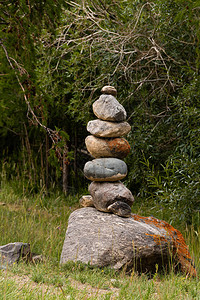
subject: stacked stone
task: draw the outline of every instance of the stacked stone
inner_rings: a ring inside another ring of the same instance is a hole
[[[131,192],[119,181],[127,175],[127,168],[125,163],[121,159],[127,155],[130,149],[127,141],[121,137],[128,133],[131,129],[126,120],[126,113],[124,109],[115,98],[116,94],[116,90],[112,87],[105,87],[101,90],[104,94],[93,104],[93,110],[98,119],[89,122],[87,128],[91,135],[86,138],[86,145],[89,152],[93,155],[95,159],[85,164],[84,171],[85,176],[92,181],[89,187],[89,191],[91,195],[84,196],[79,200],[83,206],[95,206],[96,208],[87,207],[74,211],[71,215],[68,222],[68,226],[61,256],[61,265],[70,261],[85,263],[101,267],[108,266],[116,270],[134,270],[140,273],[154,273],[156,264],[162,267],[160,269],[167,270],[169,265],[169,259],[184,273],[196,277],[196,271],[184,240],[180,232],[165,222],[151,217],[144,217],[133,214],[130,219],[120,218],[115,215],[102,212],[111,212],[123,217],[129,217],[131,213],[130,207],[134,200]]]
[[[105,212],[111,212],[123,217],[129,217],[131,214],[131,206],[133,203],[134,199],[131,192],[123,184],[120,180],[126,177],[127,173],[127,165],[122,159],[126,157],[130,151],[130,146],[127,140],[121,137],[128,134],[132,127],[126,122],[126,112],[124,108],[116,99],[117,92],[115,88],[111,86],[104,86],[101,91],[103,93],[98,100],[93,103],[93,111],[98,119],[90,121],[87,126],[87,130],[92,134],[88,136],[85,141],[87,149],[89,152],[95,159],[86,163],[84,167],[84,173],[85,177],[92,181],[89,187],[90,196],[83,196],[80,200],[81,206],[95,206],[97,210]]]

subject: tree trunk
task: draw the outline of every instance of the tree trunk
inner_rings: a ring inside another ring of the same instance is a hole
[[[77,166],[77,131],[75,128],[74,141],[74,147],[75,145],[74,154],[74,170],[75,178],[75,182],[74,184],[75,188],[78,188],[78,181]]]
[[[40,146],[40,159],[41,163],[40,161],[41,165],[41,179],[42,181],[40,185],[41,188],[44,187],[45,183],[45,171],[44,164],[43,149],[43,143],[41,143]]]
[[[67,157],[68,153],[68,146],[66,145],[64,146],[63,155],[63,192],[66,196],[68,192],[68,178],[69,166],[69,162]]]
[[[24,124],[25,134],[25,138],[26,150],[27,150],[29,166],[28,165],[29,173],[29,177],[31,184],[36,183],[36,172],[33,160],[31,148],[30,141],[29,143],[29,138],[27,128],[25,122]]]
[[[49,181],[49,165],[48,160],[49,144],[49,138],[47,132],[46,134],[46,183],[45,181],[46,188],[46,192],[48,195]]]

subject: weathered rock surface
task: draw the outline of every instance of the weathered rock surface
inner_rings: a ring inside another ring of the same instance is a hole
[[[80,198],[79,202],[82,207],[94,207],[93,199],[91,195],[84,195]]]
[[[61,256],[60,264],[63,264],[69,261],[80,261],[84,263],[89,263],[100,267],[109,266],[115,269],[127,268],[128,270],[133,268],[140,272],[154,272],[156,264],[158,265],[158,270],[166,270],[171,262],[171,255],[177,266],[182,271],[187,273],[192,276],[196,276],[196,271],[194,267],[187,247],[181,233],[166,222],[150,217],[141,217],[137,215],[133,215],[129,218],[121,218],[113,214],[106,214],[98,211],[94,208],[87,207],[76,210],[71,214],[68,222],[68,226]]]
[[[94,181],[117,181],[123,179],[127,174],[127,166],[125,162],[119,159],[115,158],[99,158],[93,160],[86,163],[84,167],[84,174],[87,179]]]
[[[121,217],[130,217],[131,215],[131,207],[126,203],[121,201],[117,201],[112,204],[108,206],[108,211],[113,213]]]
[[[109,94],[115,96],[117,95],[117,90],[112,86],[104,86],[101,90],[102,93],[105,94]]]
[[[123,106],[118,102],[114,96],[110,95],[101,95],[100,98],[93,103],[93,111],[96,116],[100,119],[108,121],[120,122],[126,120],[126,112]]]
[[[118,214],[116,210],[116,205],[114,211],[110,206],[114,203],[118,201],[123,202],[130,206],[134,203],[134,198],[131,192],[123,183],[119,181],[120,182],[92,182],[89,186],[89,191],[93,199],[94,206],[99,210],[102,211],[107,212],[111,211],[116,214]],[[131,214],[129,213],[128,217]]]
[[[92,156],[96,158],[107,157],[111,157],[123,159],[124,158],[129,154],[130,150],[130,146],[127,140],[123,138],[109,138],[111,139],[98,138],[92,135],[86,137],[85,142],[88,151]]]
[[[13,242],[15,243],[11,243],[1,246],[0,247],[0,268],[4,268],[4,270],[7,266],[19,261],[20,258],[24,258],[27,260],[31,259],[31,257],[30,244],[19,242]]]
[[[98,119],[94,120],[92,120],[88,122],[87,126],[87,130],[93,135],[99,137],[120,137],[126,135],[130,132],[131,128],[131,126],[127,123],[129,122],[118,122],[120,123],[114,122],[105,121]]]

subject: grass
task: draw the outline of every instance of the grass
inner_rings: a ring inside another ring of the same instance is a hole
[[[0,246],[15,241],[30,243],[32,251],[43,255],[44,259],[42,262],[37,264],[21,262],[10,267],[6,270],[0,270],[0,299],[106,299],[200,299],[200,283],[198,278],[191,279],[182,274],[162,274],[156,273],[151,279],[145,274],[139,276],[136,274],[126,275],[123,271],[119,272],[115,272],[108,268],[101,269],[78,263],[74,263],[70,262],[63,266],[58,265],[66,231],[68,218],[71,212],[79,207],[78,201],[80,197],[79,195],[65,197],[62,195],[56,194],[49,197],[45,197],[42,192],[34,196],[20,193],[18,189],[12,184],[2,181],[0,192]],[[195,260],[196,267],[199,275],[200,257],[200,230],[196,229],[192,226],[187,228],[183,223],[181,230],[184,234],[191,253]],[[157,206],[146,206],[138,203],[134,207],[134,212],[143,215],[150,215],[167,220],[167,213],[163,210],[159,210]]]

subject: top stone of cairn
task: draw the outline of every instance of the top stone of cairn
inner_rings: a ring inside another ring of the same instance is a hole
[[[117,90],[112,86],[104,86],[101,90],[101,91],[103,94],[107,94],[115,96],[117,95]]]
[[[93,111],[95,115],[96,115],[98,119],[106,121],[119,122],[125,121],[127,116],[126,112],[124,108],[117,100],[113,95],[109,94],[104,94],[100,96],[98,100],[96,100],[93,104]]]

